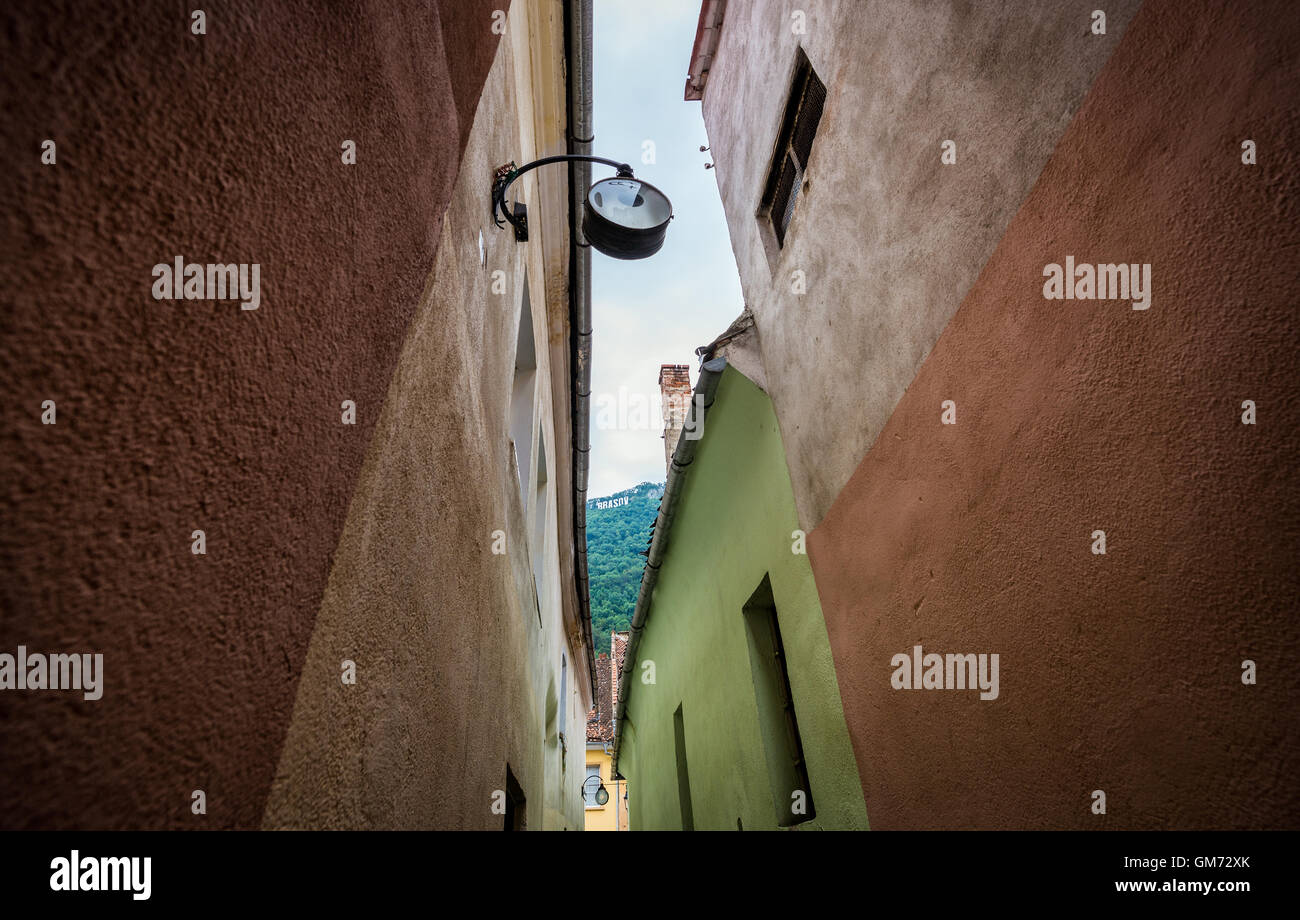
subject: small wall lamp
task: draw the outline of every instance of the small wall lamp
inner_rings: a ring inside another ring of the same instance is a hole
[[[609,794],[599,775],[592,774],[584,781],[582,789],[585,798],[588,794],[589,788],[594,779],[599,786],[592,795],[592,797],[597,805],[604,806],[609,800]]]
[[[617,168],[616,176],[594,182],[584,198],[582,232],[592,247],[611,257],[626,260],[643,259],[655,254],[663,245],[668,224],[673,216],[671,203],[665,194],[650,184],[636,178],[628,164],[594,156],[580,155],[560,155],[538,159],[517,169],[513,162],[496,169],[492,187],[492,217],[497,227],[503,226],[501,217],[514,228],[517,242],[528,241],[527,210],[521,202],[507,208],[506,193],[510,185],[522,174],[540,166],[558,162],[577,161],[595,162]]]

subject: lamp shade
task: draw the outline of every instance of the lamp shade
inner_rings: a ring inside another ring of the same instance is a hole
[[[614,258],[628,260],[643,259],[655,254],[663,245],[668,224],[673,215],[670,199],[653,186],[636,178],[616,177],[598,181],[589,189],[584,203],[583,234],[591,245],[599,251]]]

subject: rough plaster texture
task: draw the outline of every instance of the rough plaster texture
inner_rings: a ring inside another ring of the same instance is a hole
[[[1298,336],[1294,298],[1300,134],[1293,56],[1300,34],[1290,3],[1149,3],[1139,12],[1001,243],[875,444],[809,543],[872,824],[877,828],[1294,828],[1300,820],[1296,737],[1300,503],[1294,481],[1300,414],[1294,396]],[[919,644],[938,653],[1001,653],[1001,697],[989,703],[968,692],[892,690],[890,658]],[[1044,301],[1042,268],[1071,254],[1080,262],[1138,261],[1152,264],[1154,296],[1148,312],[1120,301]],[[1247,137],[1259,143],[1259,166],[1242,166],[1240,144]],[[1242,660],[1258,663],[1258,686],[1242,685]],[[1258,425],[1243,426],[1241,402],[1258,403]],[[940,404],[957,403],[957,425],[940,425]],[[1108,795],[1104,818],[1089,810],[1097,788]],[[1096,529],[1108,534],[1104,557],[1089,550]]]
[[[0,632],[3,647],[104,653],[107,689],[98,703],[42,692],[1,694],[0,827],[253,827],[259,824],[294,701],[296,686],[349,502],[410,322],[426,290],[469,121],[499,40],[489,29],[493,0],[294,7],[241,1],[208,10],[207,36],[190,34],[188,9],[169,4],[6,4],[2,22],[4,191],[0,381],[6,394],[3,425]],[[161,302],[151,299],[151,267],[180,255],[189,260],[261,263],[262,307],[244,313],[232,302]],[[463,381],[447,376],[422,397],[453,405],[466,397]],[[190,792],[200,787],[209,795],[205,819],[190,814]],[[40,165],[40,142],[57,141],[58,165]],[[339,424],[343,398],[358,404],[357,426]],[[57,400],[58,425],[40,425],[40,404]],[[357,141],[358,165],[341,165],[340,143]],[[193,529],[207,531],[207,556],[189,552]],[[443,562],[438,578],[464,579]],[[398,461],[389,476],[415,475]]]
[[[805,34],[797,34],[787,5],[754,0],[730,0],[702,106],[747,305],[757,317],[769,387],[781,424],[800,520],[807,530],[819,522],[872,443],[1005,231],[1100,68],[1114,48],[1139,0],[1106,3],[1107,35],[1088,34],[1093,0],[1040,3],[946,2],[806,2]],[[806,178],[783,249],[776,249],[757,214],[793,73],[797,46],[802,46],[828,91]],[[957,141],[958,165],[940,168],[940,144],[947,138]],[[795,271],[802,271],[806,293],[792,294]]]
[[[796,515],[776,419],[767,395],[729,366],[719,385],[679,508],[635,663],[626,663],[632,683],[622,724],[618,768],[629,781],[631,824],[636,830],[681,828],[673,713],[682,705],[695,829],[735,830],[739,817],[745,829],[775,829],[776,811],[759,721],[743,609],[766,574],[770,576],[816,813],[815,820],[795,826],[800,829],[867,828],[867,815],[842,710],[824,622],[807,556],[791,552]],[[642,664],[655,661],[655,684],[641,683]]]
[[[493,167],[511,158],[532,159],[535,152],[519,148],[520,123],[531,120],[531,98],[516,48],[528,49],[530,36],[520,3],[486,84],[443,229],[434,269],[402,351],[353,500],[307,658],[294,716],[266,816],[265,826],[500,828],[504,818],[491,810],[494,792],[504,789],[507,763],[526,794],[528,827],[581,829],[586,714],[591,702],[586,659],[577,660],[562,618],[555,521],[557,500],[568,500],[569,490],[547,492],[544,561],[529,549],[537,508],[522,501],[508,421],[519,316],[526,276],[537,341],[547,340],[542,236],[568,233],[566,212],[532,212],[530,245],[516,245],[511,232],[486,228],[487,266],[479,264],[478,238]],[[568,442],[567,419],[553,419],[549,354],[540,348],[529,469],[537,469],[539,432],[549,446]],[[359,665],[357,686],[342,686],[339,662],[348,657]],[[507,554],[494,556],[491,546],[495,529],[505,530]],[[532,569],[544,566],[539,623]],[[509,278],[505,295],[492,294],[493,271]],[[549,482],[555,485],[555,449],[549,449]],[[564,754],[556,734],[563,723],[569,738]],[[536,194],[535,180],[518,185],[519,194]],[[569,659],[567,682],[559,674],[562,653]]]

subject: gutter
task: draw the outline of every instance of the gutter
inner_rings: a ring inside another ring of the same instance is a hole
[[[716,397],[716,391],[728,361],[723,357],[713,357],[703,362],[681,438],[676,445],[654,528],[648,556],[632,618],[614,719],[615,734],[612,770],[617,775],[621,727],[634,672],[639,641],[653,603],[653,593],[668,546],[672,526],[703,432],[703,426]],[[697,431],[698,435],[692,439],[687,433]]]
[[[591,183],[591,163],[571,161],[568,165],[570,198],[569,217],[570,250],[569,271],[571,368],[572,372],[570,398],[572,417],[573,525],[575,584],[578,596],[579,618],[587,649],[593,699],[598,686],[590,608],[585,518],[590,456],[591,306],[591,250],[580,229],[585,194]],[[590,155],[592,138],[592,88],[593,0],[568,0],[564,4],[568,117],[568,154]]]

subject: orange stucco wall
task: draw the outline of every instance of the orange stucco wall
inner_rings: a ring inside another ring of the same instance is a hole
[[[1300,408],[1295,399],[1296,324],[1295,267],[1300,244],[1300,134],[1294,66],[1300,23],[1290,3],[1148,3],[1138,12],[992,256],[873,445],[808,542],[873,828],[986,827],[1153,828],[1295,827],[1300,818],[1295,772],[1300,576],[1300,495],[1295,486]],[[1154,296],[1146,312],[1121,301],[1048,301],[1042,296],[1043,268],[1072,254],[1078,262],[1150,262]],[[1000,697],[986,702],[972,692],[892,689],[891,657],[919,644],[928,652],[1000,654]],[[1258,143],[1258,166],[1241,163],[1242,140]],[[940,424],[944,400],[956,402],[957,425]],[[1241,423],[1245,399],[1257,404],[1257,425]],[[1245,659],[1257,664],[1258,684],[1242,684]],[[1094,530],[1107,532],[1107,554],[1092,553]],[[1107,814],[1093,814],[1094,790],[1107,794]]]

